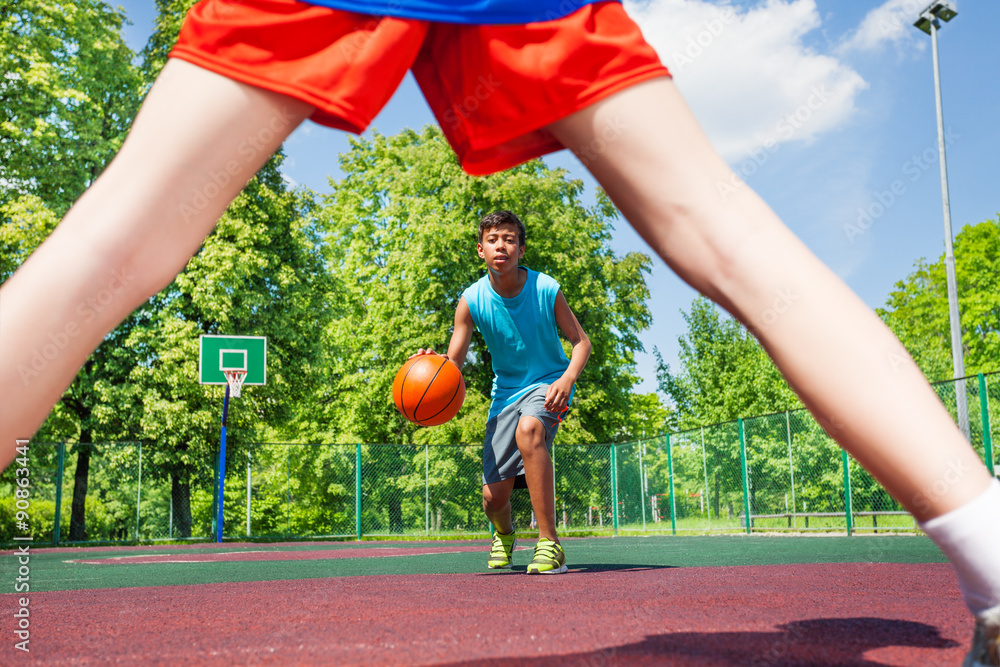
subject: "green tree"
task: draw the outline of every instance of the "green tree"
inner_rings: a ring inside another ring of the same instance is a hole
[[[42,199],[35,195],[24,195],[0,205],[0,262],[0,283],[6,281],[58,224],[58,217]]]
[[[267,386],[250,388],[230,407],[228,448],[231,461],[246,459],[246,445],[268,434],[280,433],[305,397],[311,393],[320,342],[314,331],[324,326],[329,312],[324,300],[329,291],[325,278],[319,231],[301,213],[311,205],[311,197],[287,191],[273,160],[254,178],[231,205],[205,243],[174,282],[156,296],[138,313],[139,323],[122,343],[123,351],[137,362],[123,386],[100,385],[114,405],[133,405],[120,419],[118,438],[150,440],[159,444],[149,456],[149,465],[170,478],[174,512],[180,534],[188,535],[196,518],[191,515],[192,503],[206,506],[205,496],[218,444],[222,389],[198,385],[198,341],[201,334],[263,335],[268,337]]]
[[[35,194],[59,216],[94,181],[119,148],[137,108],[141,91],[141,78],[133,62],[135,54],[126,46],[120,32],[124,15],[101,0],[9,0],[0,13],[0,70],[5,74],[0,80],[0,203],[7,203],[21,195]]]
[[[62,213],[95,180],[119,148],[138,106],[142,87],[141,75],[133,62],[135,55],[125,44],[120,31],[125,16],[100,0],[13,0],[0,13],[0,57],[5,75],[0,82],[0,238],[4,250],[0,275],[5,280],[50,233]],[[134,321],[129,317],[89,359],[38,434],[39,438],[88,442],[103,436],[100,420],[93,414],[101,399],[93,392],[97,382],[123,382],[132,364],[116,353],[116,339],[124,338]],[[90,447],[78,447],[69,539],[83,539],[84,501],[87,493]]]
[[[742,493],[739,471],[741,467],[737,433],[733,419],[802,407],[800,403],[758,341],[735,319],[723,315],[717,307],[703,296],[693,300],[690,311],[684,315],[689,331],[679,339],[680,371],[673,373],[656,350],[660,388],[675,404],[675,427],[682,429],[716,425],[708,430],[707,465],[712,472],[709,484],[710,509],[716,518],[720,517],[720,503],[725,502],[728,516],[733,513],[733,504]]]
[[[72,383],[34,437],[38,441],[69,441],[77,443],[69,453],[77,455],[74,471],[74,487],[68,536],[70,540],[85,540],[85,509],[92,448],[88,443],[107,438],[116,430],[113,423],[118,413],[106,402],[107,398],[97,387],[125,383],[135,361],[120,350],[120,344],[136,324],[136,316],[131,316],[107,336],[101,346],[88,358]],[[0,281],[6,280],[55,227],[58,222],[56,214],[36,195],[22,195],[0,207]],[[32,381],[34,370],[25,368],[21,378],[26,382]],[[53,341],[42,337],[39,346]]]
[[[444,425],[428,429],[409,424],[393,407],[390,388],[397,369],[417,348],[447,349],[456,306],[463,290],[482,276],[484,269],[475,251],[479,218],[494,210],[511,209],[524,219],[528,232],[524,264],[555,276],[593,343],[593,356],[579,381],[574,406],[560,433],[560,443],[608,441],[618,435],[632,408],[631,388],[635,382],[633,352],[641,347],[636,334],[649,324],[645,278],[651,260],[637,253],[618,258],[608,247],[615,210],[603,196],[592,209],[581,205],[582,184],[538,161],[482,179],[465,175],[438,128],[428,127],[419,132],[407,130],[395,136],[353,140],[351,150],[340,158],[344,176],[315,212],[327,234],[334,316],[323,334],[326,378],[317,395],[318,410],[302,417],[302,433],[311,439],[324,441],[444,445],[481,442],[492,382],[491,357],[481,336],[475,332],[463,372],[467,386],[466,402],[458,417]],[[395,532],[406,522],[406,489],[415,488],[414,455],[403,448],[379,451],[379,487],[366,487],[366,498],[383,497],[388,503],[387,525]],[[435,446],[429,466],[438,470],[456,470],[455,452]],[[468,525],[472,520],[459,509],[466,501],[441,507],[446,525]],[[469,488],[478,493],[478,478],[468,475]]]
[[[419,133],[408,129],[396,136],[354,140],[351,151],[342,157],[343,178],[316,212],[328,234],[329,267],[336,289],[335,315],[325,333],[328,376],[320,398],[325,407],[318,434],[342,442],[411,442],[480,440],[493,376],[489,353],[478,333],[474,335],[464,373],[468,389],[466,406],[451,424],[422,430],[407,423],[391,406],[391,384],[397,368],[421,346],[446,350],[458,299],[465,288],[482,276],[483,266],[475,251],[478,220],[489,211],[511,208],[524,218],[528,232],[524,264],[555,276],[593,343],[593,355],[579,382],[577,395],[562,442],[608,441],[618,435],[632,407],[631,389],[635,381],[633,352],[641,347],[637,335],[650,321],[645,280],[651,261],[639,253],[618,257],[608,247],[615,210],[603,196],[591,210],[581,204],[582,185],[537,160],[507,172],[483,178],[466,176],[437,128],[427,127]]]
[[[954,239],[958,301],[966,375],[1000,370],[1000,217],[964,227]],[[920,259],[915,266],[915,271],[898,283],[890,294],[885,307],[876,311],[903,343],[925,375],[932,381],[948,379],[953,376],[950,327],[946,273],[943,253],[933,264]]]
[[[722,315],[717,307],[702,296],[693,301],[690,311],[683,315],[688,327],[687,333],[678,339],[680,370],[674,373],[656,350],[658,365],[657,372],[660,388],[675,404],[676,426],[686,428],[729,421],[741,417],[761,414],[801,407],[800,403],[758,341],[735,319]]]
[[[626,440],[644,439],[661,435],[667,432],[671,416],[671,410],[664,405],[659,395],[655,393],[642,394],[634,393],[631,397],[631,417],[623,428],[621,439]]]
[[[156,0],[157,16],[153,31],[141,53],[143,63],[142,67],[145,79],[150,86],[166,63],[170,51],[176,42],[184,19],[188,11],[198,0]]]

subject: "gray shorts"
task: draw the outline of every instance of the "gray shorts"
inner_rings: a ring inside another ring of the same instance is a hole
[[[487,422],[483,455],[483,484],[494,483],[515,477],[515,488],[526,488],[522,458],[516,443],[516,429],[521,416],[529,416],[537,418],[544,426],[546,433],[546,448],[550,450],[559,425],[566,412],[556,413],[544,408],[545,395],[549,385],[543,384],[529,391],[514,403],[508,406],[498,415]]]

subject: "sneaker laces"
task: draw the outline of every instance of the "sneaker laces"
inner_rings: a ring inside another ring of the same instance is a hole
[[[491,550],[491,557],[496,556],[507,558],[509,555],[503,542],[500,533],[494,533],[494,535]]]
[[[536,559],[540,555],[553,561],[558,561],[558,555],[559,545],[553,541],[545,539],[543,543],[542,539],[536,544],[535,551],[535,555]]]

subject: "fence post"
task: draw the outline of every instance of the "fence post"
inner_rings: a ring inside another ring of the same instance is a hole
[[[706,502],[707,514],[709,530],[711,530],[711,503],[709,499],[710,488],[709,485],[709,480],[707,472],[707,456],[705,447],[704,432],[704,427],[700,428],[703,462],[703,466],[705,486],[704,495]]]
[[[362,478],[361,465],[362,459],[361,448],[361,444],[356,444],[356,477],[355,481],[356,485],[356,537],[359,541],[362,536],[362,521],[361,517],[362,507],[361,486]]]
[[[137,542],[139,539],[139,526],[140,514],[141,492],[142,455],[142,443],[140,440],[139,447],[138,478],[137,483],[137,500],[136,515],[135,538]]]
[[[59,546],[61,531],[61,511],[62,489],[64,473],[65,455],[65,443],[60,441],[58,449],[57,471],[55,501],[54,526],[53,539],[55,548]]]
[[[216,535],[217,529],[217,525],[218,481],[218,476],[219,472],[217,464],[213,470],[213,477],[212,492],[213,494],[211,508],[211,534],[212,536]]]
[[[849,466],[849,459],[846,450],[841,450],[842,452],[845,510],[847,530],[848,536],[852,536],[853,528],[852,495]]]
[[[668,474],[669,482],[670,504],[671,525],[672,535],[676,535],[676,509],[675,496],[674,477],[672,463],[672,445],[670,439],[669,432],[666,437],[668,460]]]
[[[248,451],[247,468],[247,494],[246,517],[246,534],[249,538],[251,535],[251,474],[251,467],[252,453]]]
[[[429,448],[427,444],[425,444],[425,534],[429,536]]]
[[[290,530],[290,511],[291,507],[290,482],[290,458],[291,446],[286,444],[286,495],[285,502],[286,528],[285,537],[288,537]]]
[[[616,447],[614,443],[611,444],[611,475],[613,503],[613,525],[614,535],[617,536],[618,532],[618,498],[617,475]]]
[[[978,378],[981,418],[982,422],[984,451],[985,461],[991,475],[994,476],[995,472],[992,443],[989,418],[989,408],[987,388],[984,374],[979,372]]]
[[[746,532],[749,535],[752,531],[752,523],[750,511],[748,465],[743,418],[738,418],[738,428],[740,445],[741,467],[743,491],[744,509]]]
[[[642,517],[642,528],[645,533],[646,530],[646,513],[645,509],[646,497],[645,478],[643,462],[643,441],[640,439],[638,443],[637,452],[638,456],[640,480],[640,505]]]
[[[794,528],[797,529],[797,514],[795,494],[794,475],[794,468],[792,448],[792,439],[790,427],[790,412],[786,409],[786,430],[790,470],[791,498],[791,510],[794,520]]]

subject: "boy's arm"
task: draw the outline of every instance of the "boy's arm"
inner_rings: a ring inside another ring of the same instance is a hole
[[[450,360],[460,369],[463,367],[468,351],[474,326],[474,322],[468,304],[462,296],[456,309],[454,327],[446,356]],[[436,354],[432,348],[419,350],[414,356],[425,354]]]
[[[570,363],[563,375],[549,386],[545,399],[545,408],[550,411],[561,412],[567,408],[573,385],[588,361],[592,347],[589,339],[567,302],[561,290],[557,294],[554,307],[556,322],[560,330],[572,345]]]

